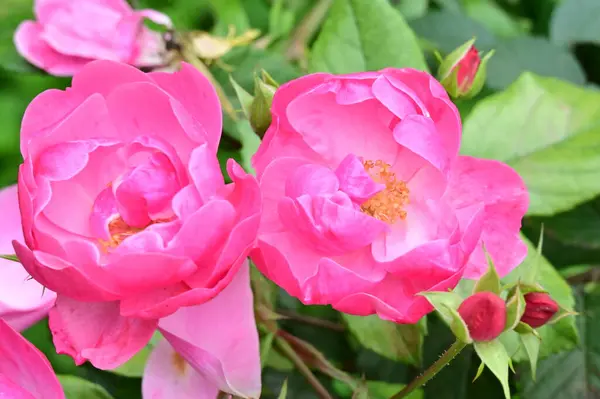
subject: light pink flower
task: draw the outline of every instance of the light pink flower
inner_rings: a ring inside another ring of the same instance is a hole
[[[231,159],[226,168],[233,183],[225,185],[216,154],[221,132],[222,114],[216,93],[206,78],[187,64],[176,74],[158,73],[145,74],[128,65],[97,60],[87,65],[74,77],[71,89],[46,91],[33,100],[24,116],[21,133],[21,149],[24,160],[19,172],[19,197],[26,246],[15,242],[15,251],[29,273],[38,281],[58,294],[56,305],[50,312],[50,325],[58,352],[70,354],[79,363],[89,360],[98,368],[113,368],[124,362],[146,344],[157,326],[158,319],[170,315],[182,307],[202,304],[213,298],[231,282],[254,244],[260,220],[261,199],[257,181]]]
[[[216,398],[219,391],[227,392],[238,397],[251,398],[258,398],[261,393],[259,347],[258,335],[254,318],[252,292],[250,288],[249,271],[247,263],[227,288],[214,299],[205,304],[183,309],[159,322],[159,326],[167,341],[161,341],[150,356],[143,378],[143,394],[145,399],[196,398]]]
[[[520,223],[529,202],[523,180],[506,164],[458,155],[461,133],[460,116],[441,85],[428,74],[410,69],[387,69],[382,71],[339,76],[316,73],[288,83],[278,90],[273,101],[273,121],[253,161],[263,194],[264,209],[257,247],[252,256],[259,269],[291,294],[307,304],[330,304],[340,311],[360,315],[379,314],[382,318],[405,323],[414,323],[432,309],[426,299],[415,295],[423,291],[441,291],[454,287],[463,276],[476,277],[487,269],[482,244],[487,248],[501,274],[505,275],[525,257],[526,247],[519,237]]]
[[[52,291],[46,290],[37,282],[29,278],[29,274],[19,263],[4,259],[0,259],[0,318],[5,320],[9,325],[18,330],[23,330],[46,316],[49,310],[53,306],[56,296]],[[12,186],[0,190],[0,218],[1,222],[0,237],[0,254],[7,255],[14,253],[12,245],[13,240],[23,242],[23,238],[17,193],[17,186]]]
[[[51,398],[61,399],[65,398],[62,388],[49,362],[39,350],[14,330],[0,318],[0,397],[15,399],[44,399]]]
[[[150,30],[144,26],[144,19],[148,18],[159,24],[170,26],[171,22],[168,16],[153,10],[134,11],[125,0],[35,0],[34,9],[37,21],[23,21],[15,33],[14,40],[18,52],[31,63],[53,75],[66,76],[73,75],[91,60],[101,59],[123,62],[138,66],[152,66],[160,64],[161,39],[159,34]]]

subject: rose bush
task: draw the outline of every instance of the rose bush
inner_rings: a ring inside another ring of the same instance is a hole
[[[382,318],[404,323],[414,323],[433,308],[417,293],[424,291],[444,291],[454,287],[462,277],[476,278],[487,269],[483,243],[491,256],[500,274],[505,275],[522,261],[526,254],[526,247],[519,237],[519,229],[528,204],[528,195],[522,179],[508,166],[500,162],[460,156],[461,122],[458,112],[439,83],[426,73],[410,69],[388,69],[378,72],[367,72],[348,75],[313,74],[287,83],[276,92],[272,108],[273,121],[253,161],[263,194],[264,209],[257,247],[251,256],[263,273],[305,304],[330,304],[337,310],[358,315],[378,314]]]
[[[12,327],[18,330],[25,329],[45,316],[54,303],[56,296],[52,291],[46,290],[37,282],[30,278],[23,266],[10,260],[0,259],[0,318],[4,320]],[[0,254],[9,254],[13,252],[12,244],[13,240],[22,242],[23,238],[16,185],[0,190],[0,219],[2,223],[2,229],[0,229]]]
[[[158,73],[145,74],[127,65],[106,61],[88,63],[73,79],[72,87],[66,91],[50,90],[39,95],[28,107],[22,123],[21,148],[24,161],[20,168],[18,185],[25,244],[14,242],[16,254],[33,278],[58,294],[56,304],[50,313],[50,325],[57,351],[72,355],[78,364],[88,359],[98,368],[113,368],[124,362],[148,342],[161,319],[176,312],[179,308],[203,304],[215,297],[233,280],[255,242],[260,219],[261,201],[257,181],[232,160],[226,166],[233,183],[225,184],[216,155],[221,132],[221,110],[214,89],[203,75],[186,65],[176,74]]]
[[[162,62],[160,56],[162,42],[159,34],[150,30],[143,25],[145,17],[159,24],[169,26],[171,22],[168,16],[153,10],[134,11],[125,0],[36,0],[34,8],[37,21],[23,21],[15,33],[14,40],[17,49],[21,55],[34,65],[54,75],[65,76],[73,75],[91,60],[99,59],[119,61],[139,66],[155,66]]]

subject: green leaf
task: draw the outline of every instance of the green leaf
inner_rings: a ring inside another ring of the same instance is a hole
[[[498,340],[494,340],[487,342],[478,342],[474,343],[475,350],[482,361],[493,373],[499,380],[502,386],[504,394],[507,399],[511,398],[508,382],[508,371],[510,362],[510,358],[503,344]]]
[[[285,0],[274,0],[269,13],[269,32],[272,38],[275,39],[290,33],[294,26],[295,15],[293,11],[285,7]]]
[[[492,88],[500,90],[505,88],[513,82],[524,72],[531,72],[543,76],[554,77],[577,84],[585,83],[585,72],[575,57],[569,50],[552,43],[545,38],[533,37],[521,37],[510,40],[500,41],[495,48],[495,56],[489,61],[487,85]]]
[[[269,356],[272,351],[273,343],[275,337],[275,333],[269,333],[260,339],[260,351],[261,367],[264,368],[267,364]]]
[[[355,316],[346,314],[342,314],[343,318],[354,337],[358,340],[360,344],[382,356],[394,360],[404,361],[410,364],[420,364],[422,359],[422,350],[423,338],[422,329],[419,324],[407,325],[398,324],[383,320],[376,315],[368,316]]]
[[[102,387],[87,380],[71,375],[59,375],[58,378],[64,390],[67,399],[112,399],[112,396]]]
[[[528,356],[531,367],[531,371],[533,379],[536,380],[536,372],[539,353],[541,342],[540,338],[534,334],[520,334],[519,337],[524,348]]]
[[[396,6],[396,7],[408,21],[418,18],[423,17],[427,13],[429,4],[429,0],[400,0]]]
[[[285,380],[280,392],[278,399],[286,399],[287,397],[287,380]]]
[[[244,114],[247,119],[249,118],[249,109],[254,97],[240,86],[230,75],[230,82],[240,103],[242,110]]]
[[[213,8],[216,14],[218,22],[213,30],[214,34],[226,36],[231,25],[236,28],[236,33],[240,34],[250,28],[250,24],[245,10],[242,4],[241,0],[230,0],[226,1],[218,0],[207,0]]]
[[[426,297],[452,331],[456,338],[466,343],[472,342],[468,329],[464,321],[457,312],[457,310],[463,300],[457,293],[451,292],[425,292],[420,294]]]
[[[533,215],[549,215],[569,209],[595,196],[600,193],[600,139],[600,92],[582,88],[554,79],[541,77],[526,73],[505,91],[488,97],[478,103],[465,121],[461,149],[461,153],[483,158],[495,159],[508,163],[523,177],[530,194],[529,213]]]
[[[464,5],[466,14],[486,27],[492,32],[499,37],[514,37],[523,35],[527,33],[526,24],[518,21],[494,2],[490,1],[471,1]]]
[[[600,286],[596,285],[585,292],[581,289],[578,290],[578,309],[581,315],[576,318],[582,341],[579,347],[571,351],[557,354],[540,361],[537,368],[537,377],[535,382],[524,373],[522,380],[523,384],[522,395],[523,399],[543,399],[554,398],[567,399],[596,398],[600,388],[600,342],[597,338],[600,327]],[[542,342],[542,350],[545,343]]]
[[[522,279],[524,274],[528,273],[531,262],[539,262],[539,275],[538,282],[550,295],[555,301],[565,308],[572,309],[575,303],[571,287],[567,283],[547,260],[542,256],[538,256],[535,247],[526,238],[525,241],[528,246],[528,254],[523,264],[514,270],[509,275],[505,277],[504,281],[508,283],[515,283]],[[574,317],[567,317],[552,325],[546,325],[541,327],[537,330],[542,340],[542,345],[540,351],[540,357],[545,357],[553,353],[572,349],[579,341],[578,335],[576,330]],[[511,357],[517,361],[525,360],[529,357],[521,351]],[[518,347],[518,338],[516,334],[511,338],[509,333],[509,338],[517,342]]]
[[[473,293],[481,292],[485,291],[490,292],[497,294],[500,294],[501,290],[500,278],[488,253],[485,250],[487,261],[489,266],[487,271],[476,283],[473,290]]]
[[[387,0],[335,0],[319,35],[312,49],[309,68],[312,72],[321,71],[335,73],[348,73],[382,69],[388,67],[410,67],[422,70],[427,70],[425,59],[414,34],[405,21],[401,14],[391,6]]]
[[[335,380],[333,382],[333,387],[336,393],[341,397],[351,397],[355,399],[363,398],[368,399],[388,399],[405,387],[405,384],[391,383],[380,381],[364,381],[354,392],[345,384],[339,381]],[[424,399],[424,393],[422,389],[417,389],[404,398],[406,399]]]
[[[507,302],[506,329],[507,330],[511,330],[515,328],[519,322],[524,313],[526,304],[524,296],[520,290],[519,285],[517,285],[514,292]]]
[[[552,16],[550,27],[550,36],[553,41],[562,45],[567,45],[578,42],[583,42],[600,44],[600,24],[597,23],[600,18],[600,3],[596,0],[565,0],[557,7]]]
[[[423,17],[413,21],[410,24],[419,37],[426,39],[435,45],[443,54],[448,54],[467,41],[476,38],[477,48],[480,50],[490,50],[495,47],[496,40],[486,27],[475,21],[464,14],[446,11],[430,12]]]

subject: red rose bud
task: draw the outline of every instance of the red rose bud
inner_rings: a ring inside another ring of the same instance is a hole
[[[559,310],[559,305],[546,293],[533,292],[527,294],[524,296],[526,304],[525,311],[521,319],[522,322],[533,328],[537,328],[542,326],[548,322]]]
[[[457,72],[457,79],[458,87],[461,92],[467,92],[472,86],[477,72],[481,63],[481,59],[478,51],[475,46],[471,46],[464,56],[455,67]]]
[[[462,302],[458,309],[459,314],[467,326],[471,337],[475,341],[489,341],[495,339],[503,332],[506,322],[506,307],[505,303],[500,297],[493,293],[489,292],[479,292],[469,297]]]
[[[486,70],[485,66],[492,53],[489,53],[482,59],[477,49],[473,44],[475,40],[471,40],[458,48],[448,55],[442,62],[439,68],[438,74],[438,78],[451,96],[456,98],[463,97],[467,98],[472,97],[480,92],[485,81]]]

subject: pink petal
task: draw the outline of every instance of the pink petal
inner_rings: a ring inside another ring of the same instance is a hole
[[[52,398],[61,399],[65,397],[61,386],[50,364],[41,352],[4,322],[0,318],[0,378],[0,397],[13,398],[30,398],[41,399]],[[8,382],[13,384],[12,391],[8,391],[9,396],[3,396]],[[16,387],[20,388],[19,396],[13,396]],[[26,395],[23,391],[28,392],[30,396]]]
[[[161,331],[176,351],[210,382],[215,384],[221,390],[239,396],[250,398],[259,398],[261,390],[259,348],[258,335],[254,318],[252,292],[250,288],[249,269],[246,263],[240,270],[229,286],[210,302],[195,307],[183,308],[171,316],[161,320],[159,324]]]
[[[339,181],[340,189],[348,195],[348,196],[359,204],[361,204],[386,187],[384,184],[376,183],[366,171],[363,164],[359,158],[350,153],[340,164],[335,171]]]
[[[390,164],[394,163],[398,149],[388,125],[394,116],[375,100],[370,100],[356,104],[344,105],[338,104],[333,93],[318,94],[309,92],[298,97],[290,103],[287,109],[287,115],[292,126],[302,137],[312,150],[321,155],[331,168],[336,168],[348,154],[354,154],[361,157],[365,160],[381,160]]]
[[[420,109],[422,115],[429,117],[433,120],[436,126],[436,130],[441,134],[443,146],[450,154],[458,155],[461,135],[461,121],[460,116],[456,107],[449,98],[447,92],[440,83],[429,74],[424,72],[408,68],[399,69],[393,68],[389,68],[381,71],[389,82],[398,90],[410,96]]]
[[[207,136],[209,145],[214,152],[217,149],[220,139],[222,127],[222,116],[220,102],[213,86],[208,79],[195,68],[183,62],[180,72],[174,73],[156,72],[149,75],[162,89],[166,91],[178,101],[202,127]]]
[[[476,278],[486,271],[488,267],[483,251],[483,244],[489,253],[500,276],[506,275],[522,261],[526,255],[528,249],[519,234],[522,219],[526,212],[529,202],[528,192],[522,179],[512,168],[498,161],[478,159],[461,155],[452,170],[447,195],[448,199],[454,208],[460,210],[475,204],[480,204],[484,206],[483,229],[480,240],[469,260],[465,277]],[[471,216],[462,212],[461,228]]]
[[[193,149],[188,166],[190,176],[202,201],[207,203],[224,185],[224,181],[219,163],[215,152],[209,148],[206,143]]]
[[[71,355],[78,366],[88,360],[96,367],[100,369],[111,369],[122,365],[147,344],[151,338],[157,326],[157,320],[145,320],[123,317],[119,313],[119,306],[117,302],[79,302],[63,296],[58,296],[55,307],[50,312],[50,326],[53,336],[53,340],[58,353]]]
[[[145,368],[142,383],[142,391],[144,399],[171,399],[175,398],[179,399],[216,398],[220,390],[215,383],[208,380],[201,374],[194,370],[190,364],[177,353],[167,341],[160,341],[156,346],[149,358]]]
[[[28,274],[21,264],[0,258],[0,316],[14,328],[18,330],[23,330],[47,315],[49,309],[53,306],[56,295],[51,290],[45,290],[37,281],[30,279]],[[0,190],[0,205],[2,225],[0,232],[0,254],[13,254],[12,240],[23,241],[16,186],[11,187]]]
[[[339,187],[338,179],[335,173],[330,169],[324,166],[313,164],[306,164],[295,170],[293,174],[287,176],[287,180],[285,186],[285,196],[295,198],[305,195],[314,196],[321,194],[332,194],[338,191]]]
[[[40,24],[32,21],[25,21],[20,24],[15,33],[14,42],[18,52],[31,63],[37,67],[53,75],[60,76],[69,76],[73,75],[83,68],[84,65],[91,61],[91,59],[61,54],[48,45],[42,38],[42,28]]]
[[[418,247],[439,239],[447,239],[458,230],[458,223],[451,207],[443,201],[429,201],[409,204],[406,208],[407,215],[405,220],[399,220],[390,226],[390,230],[376,239],[371,247],[374,259],[380,262],[389,262],[395,260]]]
[[[23,266],[32,277],[37,281],[55,292],[68,292],[70,296],[82,300],[92,301],[97,300],[112,300],[117,299],[117,295],[102,289],[89,279],[90,278],[79,270],[73,265],[59,258],[49,254],[38,251],[33,252],[25,246],[17,241],[12,241],[15,251]]]
[[[106,97],[118,87],[127,83],[142,82],[151,82],[149,76],[132,66],[122,63],[104,60],[97,60],[90,63],[73,77],[72,86],[72,91],[83,97],[89,96],[95,93],[99,93]]]
[[[276,92],[273,100],[272,109],[273,122],[267,131],[256,153],[252,159],[252,164],[257,173],[257,177],[261,178],[263,172],[269,163],[276,158],[283,157],[290,157],[312,159],[318,162],[322,161],[321,156],[313,151],[306,143],[298,132],[295,131],[288,120],[287,111],[288,106],[295,98],[306,90],[318,86],[333,75],[319,73],[308,75],[291,81],[281,86]]]
[[[107,98],[107,103],[111,118],[119,130],[122,140],[130,140],[140,136],[156,136],[165,140],[173,146],[182,162],[187,164],[192,150],[205,141],[207,137],[201,125],[195,123],[191,115],[182,107],[175,109],[172,97],[153,83],[139,82],[122,85],[115,89]],[[183,113],[187,116],[182,118]]]

